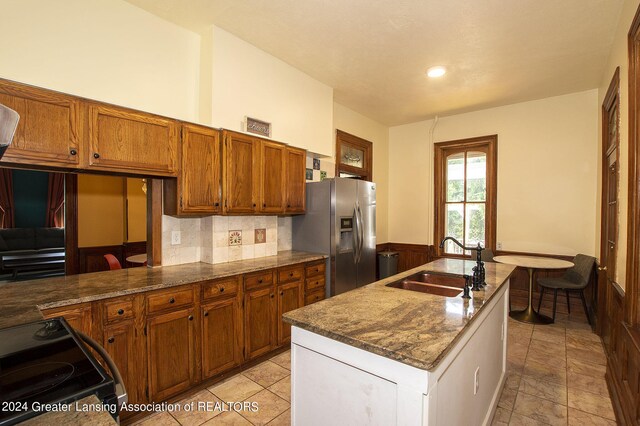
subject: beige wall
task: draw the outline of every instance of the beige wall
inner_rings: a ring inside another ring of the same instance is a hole
[[[0,77],[90,98],[182,119],[197,120],[200,36],[163,20],[121,0],[64,0],[60,1],[38,0],[3,0],[1,10],[3,19],[0,31]]]
[[[333,89],[261,50],[221,29],[213,26],[204,33],[204,45],[211,44],[211,50],[203,49],[202,91],[201,95],[203,99],[211,98],[211,122],[214,126],[237,130],[242,130],[242,123],[245,116],[254,117],[272,123],[272,138],[323,155],[330,156],[332,152],[332,127]],[[211,63],[211,80],[209,83],[206,66]],[[207,117],[202,117],[203,122],[208,122]]]
[[[124,239],[124,211],[123,178],[117,177],[94,175],[78,175],[78,247],[91,247],[123,244]]]
[[[620,66],[620,127],[619,180],[619,224],[616,280],[621,287],[625,288],[626,259],[627,247],[627,216],[628,202],[627,198],[628,184],[628,70],[627,37],[633,18],[640,3],[640,0],[626,0],[624,4],[616,31],[612,49],[598,92],[598,145],[597,152],[598,158],[597,217],[595,229],[596,244],[598,248],[596,253],[599,258],[600,230],[601,217],[600,212],[601,202],[600,198],[602,161],[601,157],[602,145],[601,131],[602,127],[601,106],[616,68]]]
[[[126,178],[126,196],[127,208],[126,239],[127,242],[137,242],[146,241],[146,216],[147,196],[143,189],[143,180],[139,178]]]
[[[378,244],[388,242],[388,234],[389,178],[389,128],[342,105],[333,103],[333,116],[334,128],[338,129],[365,139],[373,143],[373,180],[376,184],[376,201],[377,205],[376,214],[376,238]]]
[[[595,253],[595,242],[592,231],[595,227],[597,166],[597,90],[583,92],[440,118],[435,126],[434,141],[438,142],[498,133],[497,232],[497,240],[504,250],[556,254]],[[389,209],[389,241],[428,244],[433,243],[433,210],[432,166],[433,148],[429,141],[429,133],[435,121],[430,120],[391,128],[389,140],[390,152],[389,181],[390,205],[403,207]]]

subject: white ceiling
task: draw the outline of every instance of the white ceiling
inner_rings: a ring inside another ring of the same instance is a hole
[[[624,0],[195,0],[126,0],[131,3],[186,28],[197,32],[213,23],[334,88],[336,101],[386,125],[395,125],[418,121],[438,115],[446,115],[591,89],[599,86]],[[425,77],[426,68],[442,64],[449,70],[445,77],[435,80]]]

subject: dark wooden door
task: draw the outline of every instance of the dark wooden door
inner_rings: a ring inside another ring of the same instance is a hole
[[[286,152],[286,199],[285,212],[290,213],[304,213],[305,209],[306,193],[305,195],[306,185],[305,171],[306,167],[306,151],[297,148],[287,147]]]
[[[0,79],[0,102],[19,113],[20,119],[12,144],[7,150],[2,159],[2,163],[34,164],[66,168],[79,166],[82,152],[81,142],[83,137],[82,114],[79,99],[47,90],[15,83]]]
[[[196,380],[195,354],[196,349],[194,309],[189,308],[156,316],[147,321],[147,335],[149,396],[151,401],[158,402],[189,388]]]
[[[266,213],[281,213],[284,211],[285,193],[285,165],[286,155],[285,145],[264,141],[260,141],[261,160],[260,164],[261,170],[260,184],[261,183],[260,211]]]
[[[270,286],[265,288],[250,290],[245,293],[245,304],[244,308],[245,324],[245,359],[252,359],[270,351],[275,345],[276,336],[275,329],[275,317],[276,313],[274,287]]]
[[[258,194],[257,182],[258,178],[256,159],[258,153],[256,148],[254,139],[246,135],[230,132],[223,132],[224,142],[223,154],[225,167],[223,173],[225,210],[229,213],[252,213],[256,210]]]
[[[183,125],[182,133],[181,164],[180,180],[178,184],[180,197],[180,209],[182,213],[217,213],[221,211],[221,193],[220,184],[221,164],[220,160],[221,154],[219,132],[211,129],[192,125]]]
[[[123,379],[130,403],[144,402],[144,391],[140,387],[141,381],[144,381],[144,372],[137,370],[145,364],[139,358],[137,347],[137,340],[134,320],[117,323],[113,325],[104,326],[104,333],[103,346],[117,367]],[[126,416],[127,412],[122,413]]]
[[[202,352],[203,377],[208,378],[239,365],[242,361],[242,313],[236,297],[213,302],[202,307]]]
[[[611,319],[611,308],[613,301],[613,292],[615,288],[618,242],[618,209],[619,135],[619,72],[617,69],[602,106],[602,116],[603,146],[602,161],[601,228],[600,265],[598,273],[598,326],[606,346],[609,350]]]
[[[177,176],[178,125],[176,121],[139,112],[135,112],[121,108],[96,104],[89,106],[89,143],[88,164],[91,169],[138,174],[148,174],[162,176]]]
[[[291,325],[282,321],[282,315],[287,312],[297,309],[302,306],[301,296],[302,282],[293,282],[291,283],[279,285],[277,289],[277,316],[278,346],[281,346],[291,341]]]

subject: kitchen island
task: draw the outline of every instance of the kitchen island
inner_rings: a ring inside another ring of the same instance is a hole
[[[470,276],[475,262],[450,259],[441,259],[436,261],[318,303],[284,314],[284,320],[292,324],[292,422],[299,425],[330,424],[433,425],[439,424],[454,425],[487,424],[491,420],[505,378],[508,298],[508,281],[515,267],[492,263],[485,264],[487,286],[481,291],[472,292],[472,298],[448,297],[389,287],[385,285],[422,271]]]

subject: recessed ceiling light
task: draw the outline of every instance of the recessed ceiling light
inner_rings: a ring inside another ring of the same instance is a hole
[[[442,66],[436,66],[429,68],[427,71],[427,75],[432,78],[436,78],[441,77],[446,73],[446,69]]]

